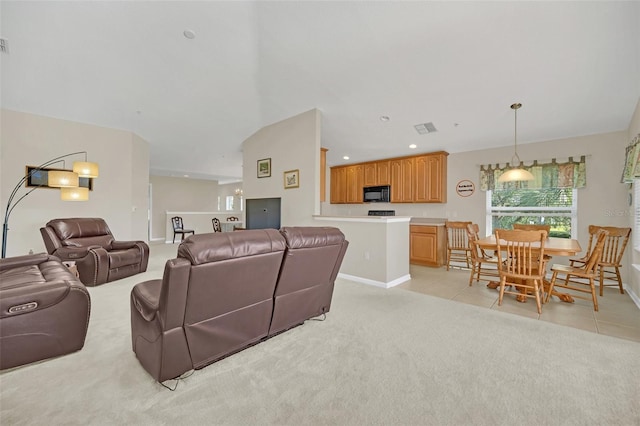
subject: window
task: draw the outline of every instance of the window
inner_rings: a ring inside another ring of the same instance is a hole
[[[571,188],[555,188],[533,189],[508,188],[502,189],[487,190],[487,215],[486,224],[487,232],[492,233],[496,229],[511,229],[514,223],[531,224],[543,224],[551,226],[550,237],[577,238],[577,189]]]
[[[243,209],[243,196],[239,195],[241,196],[228,195],[225,199],[226,203],[225,204],[225,210],[230,211],[240,210],[241,212]],[[237,206],[238,208],[235,207]]]

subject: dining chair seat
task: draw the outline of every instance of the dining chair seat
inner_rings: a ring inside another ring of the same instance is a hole
[[[497,265],[500,260],[495,256],[491,256],[482,249],[479,246],[477,242],[478,238],[478,224],[468,224],[467,228],[471,257],[471,271],[469,281],[469,286],[472,286],[474,278],[477,283],[481,278],[490,282],[499,279],[499,274]]]
[[[544,247],[547,236],[546,231],[534,230],[508,230],[496,229],[495,234],[497,247],[498,265],[500,280],[498,306],[502,305],[504,293],[516,295],[519,300],[533,297],[536,301],[537,311],[540,315],[544,301],[544,287],[543,283],[545,272]],[[510,286],[508,291],[506,286]]]
[[[594,311],[598,311],[598,303],[594,281],[597,277],[598,262],[602,254],[605,242],[609,232],[601,228],[596,235],[595,239],[595,243],[588,258],[582,267],[567,265],[562,265],[554,264],[551,269],[552,276],[548,291],[544,302],[548,302],[553,291],[557,287],[577,292],[590,293]],[[558,281],[559,273],[565,276],[564,283],[562,280]],[[574,297],[581,297],[574,294]]]
[[[181,235],[181,240],[182,242],[187,234],[195,235],[195,231],[191,229],[184,229],[182,217],[176,217],[172,217],[173,234],[173,238],[172,243],[175,243],[175,239],[176,235]]]
[[[446,241],[447,257],[446,270],[449,270],[452,262],[464,262],[464,263],[468,269],[470,267],[471,255],[471,251],[468,240],[467,231],[467,226],[473,222],[465,221],[445,221],[446,237]]]

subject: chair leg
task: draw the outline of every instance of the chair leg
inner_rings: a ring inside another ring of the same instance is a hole
[[[624,290],[623,288],[621,276],[618,266],[615,266],[616,275],[617,277],[620,294],[624,294]]]
[[[501,278],[500,281],[500,289],[499,294],[498,305],[501,306],[502,304],[504,294],[506,283],[506,278]]]
[[[175,238],[176,234],[174,231],[172,243],[173,245],[175,242]]]
[[[447,261],[446,270],[449,271],[450,265],[451,252],[448,248],[447,253]]]
[[[474,264],[471,271],[469,281],[469,286],[472,286],[473,279],[475,274],[475,267],[476,269],[475,262]]]
[[[541,314],[541,302],[540,291],[540,287],[539,283],[537,279],[535,279],[534,282],[534,287],[535,297],[537,309],[538,314]]]
[[[598,303],[596,294],[594,281],[593,277],[590,277],[589,280],[591,291],[592,299],[594,307],[594,311],[598,312]]]
[[[603,297],[604,283],[604,268],[601,266],[599,267],[600,271],[600,290],[599,288],[600,297]]]
[[[557,277],[558,272],[557,271],[553,271],[553,273],[551,281],[549,285],[548,291],[545,299],[545,303],[548,303],[550,299]],[[565,283],[568,282],[569,275],[568,273],[566,278]]]

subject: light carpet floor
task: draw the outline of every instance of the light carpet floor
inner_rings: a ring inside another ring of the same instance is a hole
[[[165,257],[154,256],[147,273],[90,289],[92,300],[91,318],[85,347],[79,352],[0,373],[0,425],[211,425],[215,424],[248,425],[640,425],[640,344],[398,289],[386,290],[338,279],[331,309],[325,321],[308,321],[303,325],[193,373],[172,392],[155,382],[141,367],[131,349],[129,306],[129,293],[134,283],[161,276]]]

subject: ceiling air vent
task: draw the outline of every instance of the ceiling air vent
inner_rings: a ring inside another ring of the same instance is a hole
[[[0,39],[0,52],[3,53],[8,53],[9,49],[8,48],[8,43],[7,39],[1,38]]]
[[[418,124],[414,126],[416,130],[419,134],[425,134],[430,133],[438,131],[437,130],[433,124],[432,122],[422,124]]]

